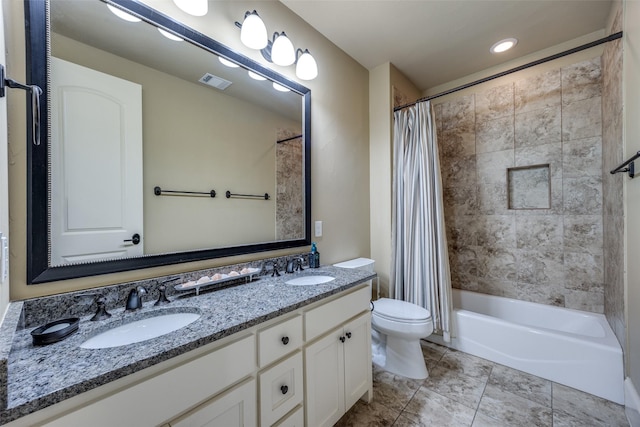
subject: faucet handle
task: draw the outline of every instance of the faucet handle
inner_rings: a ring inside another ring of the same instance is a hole
[[[261,273],[262,275],[266,275],[270,273],[271,273],[271,277],[277,276],[279,277],[280,276],[280,272],[278,271],[278,267],[277,262],[273,260],[264,261]]]
[[[159,292],[159,296],[157,301],[155,302],[154,306],[163,305],[169,304],[171,301],[167,299],[166,294],[166,286],[161,284],[158,288]]]
[[[111,317],[112,315],[106,311],[106,297],[99,295],[95,300],[97,307],[97,311],[94,315],[90,320],[95,321],[105,320]]]

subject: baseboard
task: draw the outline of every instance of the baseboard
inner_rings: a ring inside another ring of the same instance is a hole
[[[637,391],[633,383],[629,377],[627,377],[624,382],[625,400],[625,412],[628,420],[631,427],[640,427],[640,396]]]

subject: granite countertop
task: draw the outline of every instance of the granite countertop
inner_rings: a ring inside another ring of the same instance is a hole
[[[12,337],[8,356],[0,351],[0,369],[5,363],[7,379],[0,374],[0,392],[7,402],[0,414],[0,425],[61,401],[233,334],[353,287],[374,278],[375,274],[361,270],[324,266],[320,268],[279,277],[259,276],[249,283],[195,295],[193,291],[175,295],[170,304],[156,307],[153,300],[145,302],[143,308],[134,312],[124,312],[124,307],[109,310],[113,316],[109,320],[92,322],[89,315],[81,318],[78,332],[57,343],[43,346],[33,346],[30,333],[33,328],[19,328],[19,320],[22,314],[22,302],[11,303],[0,332],[0,344]],[[125,322],[155,315],[161,311],[166,313],[175,312],[194,312],[202,314],[196,321],[178,330],[160,337],[124,346],[104,349],[83,349],[78,346],[88,338],[109,328]],[[284,283],[292,277],[320,274],[334,276],[335,280],[325,284],[309,286],[292,286]]]

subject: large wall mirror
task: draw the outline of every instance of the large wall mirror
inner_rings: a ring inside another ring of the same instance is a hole
[[[40,132],[41,145],[31,145],[28,160],[28,191],[27,280],[30,284],[307,245],[310,241],[310,90],[135,0],[55,0],[26,0],[28,80],[42,88],[40,129],[29,126],[29,133]],[[108,5],[141,19],[130,23],[116,16]]]

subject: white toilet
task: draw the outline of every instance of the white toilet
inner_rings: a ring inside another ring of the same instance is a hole
[[[430,312],[423,307],[404,301],[386,298],[382,298],[372,302],[372,351],[374,363],[389,372],[414,379],[424,379],[428,377],[428,373],[421,349],[420,339],[429,336],[433,331],[433,323]],[[375,261],[367,258],[358,258],[338,263],[333,266],[344,268],[358,268],[373,272]]]

